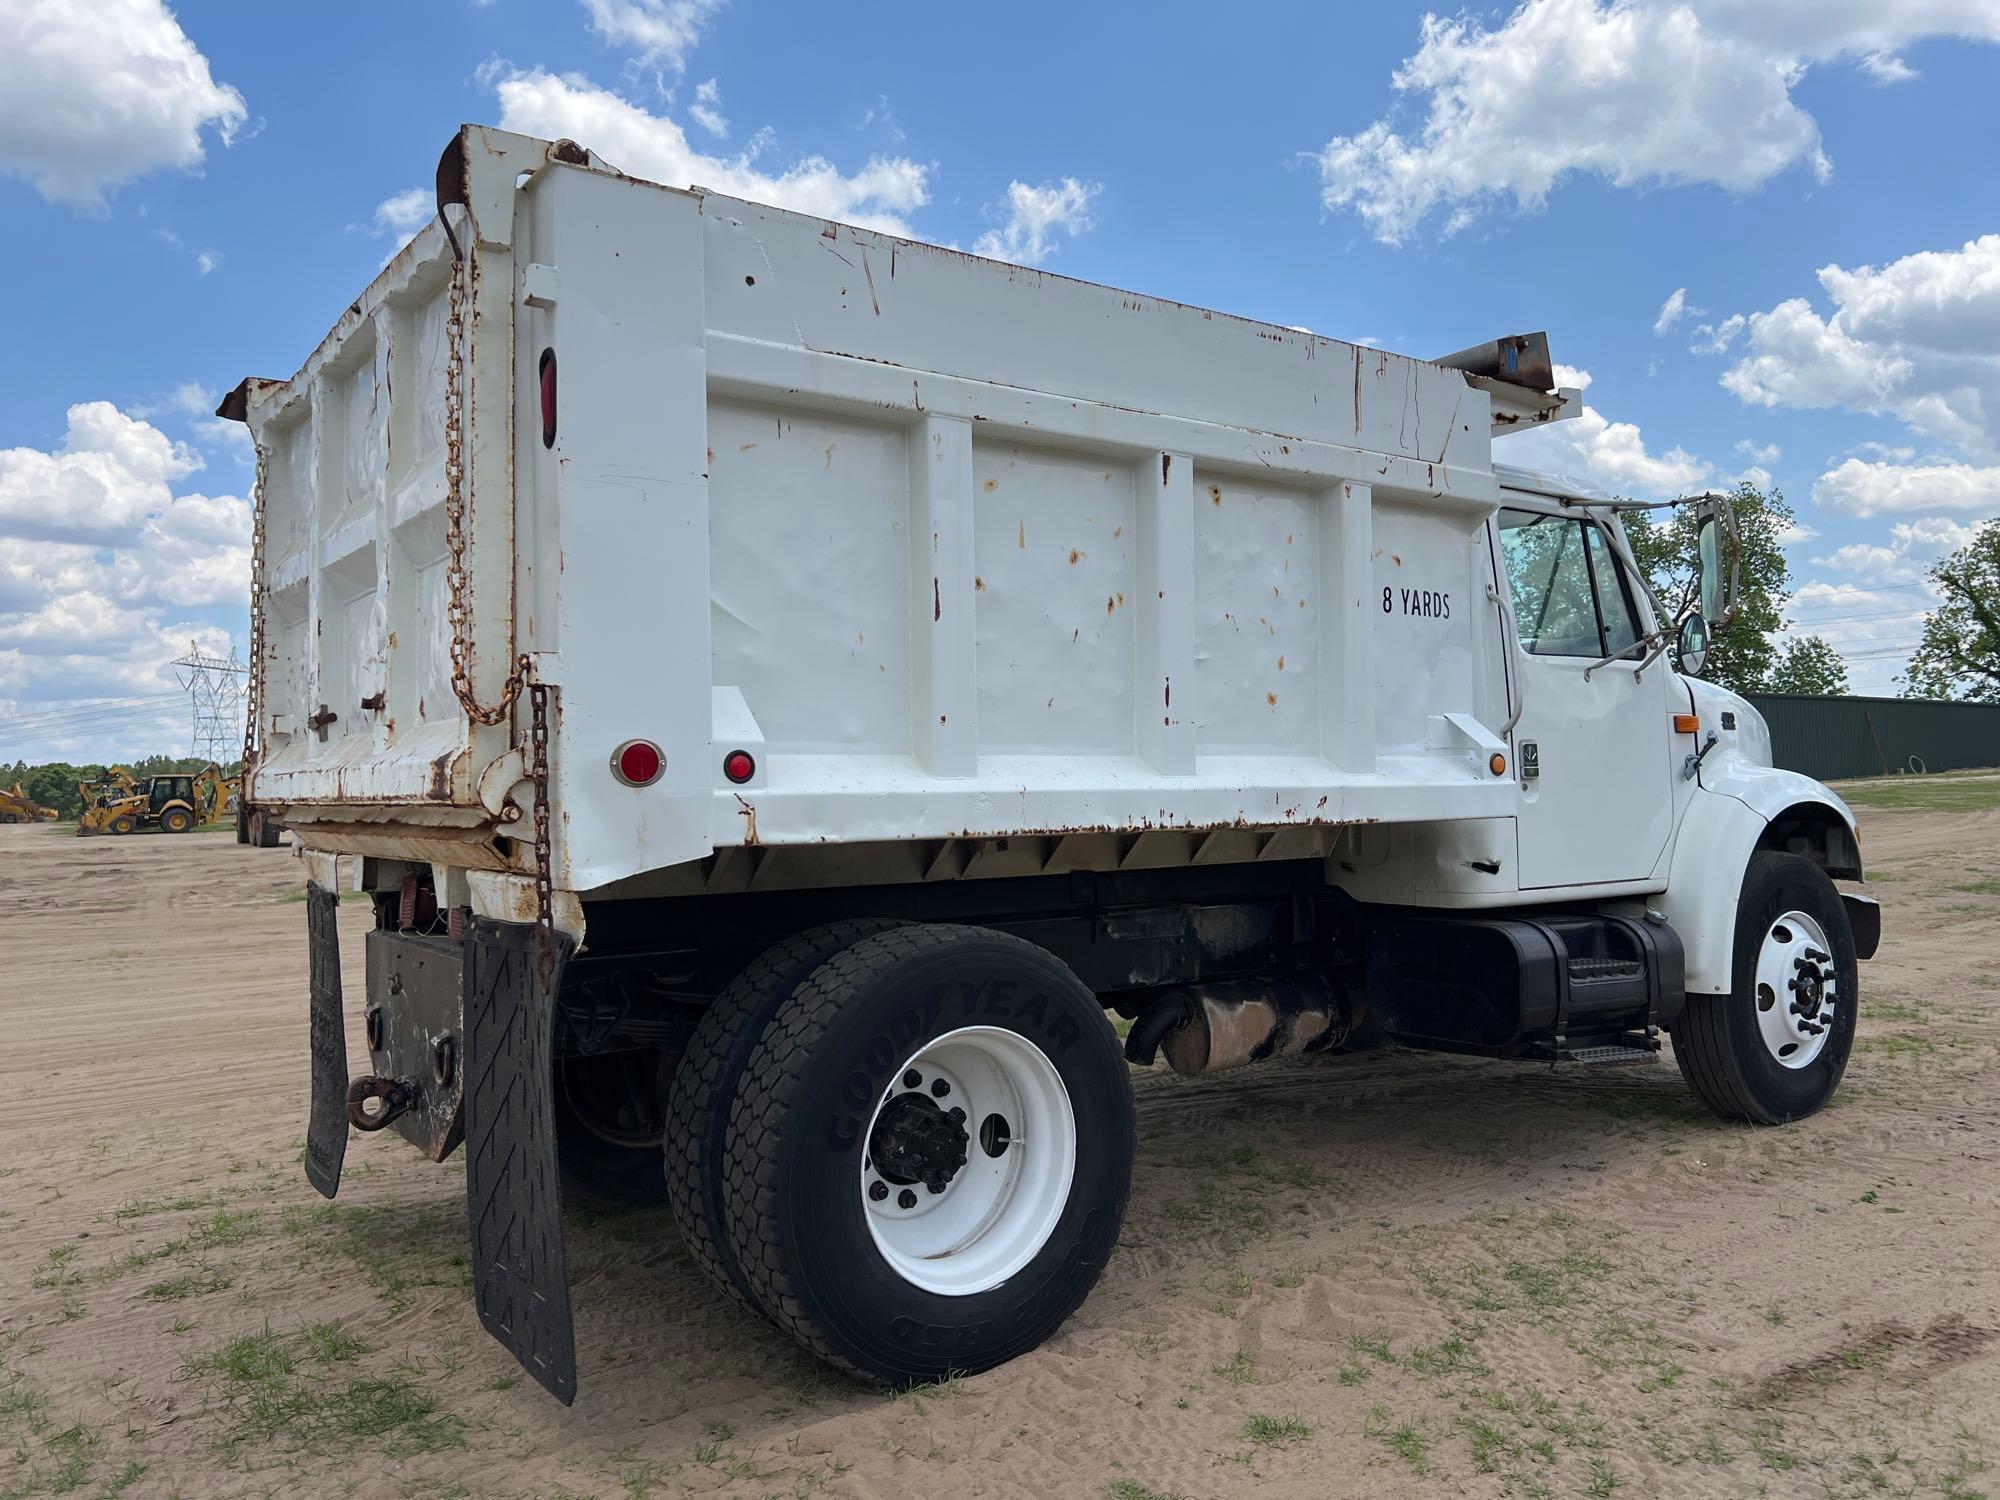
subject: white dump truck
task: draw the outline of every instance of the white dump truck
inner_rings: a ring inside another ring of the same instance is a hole
[[[1708,630],[1729,616],[1734,530],[1724,502],[1700,497],[1700,598],[1660,601],[1635,566],[1610,497],[1493,462],[1494,438],[1574,414],[1538,334],[1415,359],[707,193],[635,181],[581,147],[467,126],[439,163],[436,218],[376,276],[291,379],[245,379],[221,411],[250,425],[258,456],[249,778],[255,825],[290,827],[307,868],[313,1075],[307,1175],[331,1197],[351,1131],[390,1127],[438,1160],[464,1146],[476,1300],[483,1323],[562,1400],[577,1387],[560,1205],[669,1201],[692,1253],[722,1289],[844,1371],[897,1383],[989,1368],[1045,1340],[1086,1297],[1117,1241],[1135,1152],[1131,1063],[1190,1072],[1386,1043],[1572,1066],[1655,1062],[1663,1030],[1696,1094],[1728,1118],[1776,1123],[1812,1114],[1842,1077],[1878,911],[1832,882],[1862,877],[1853,817],[1822,785],[1772,766],[1766,727],[1746,701],[1697,679]],[[367,1074],[349,1080],[334,905],[367,901]]]

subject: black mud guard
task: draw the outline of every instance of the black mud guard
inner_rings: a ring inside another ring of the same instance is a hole
[[[464,1113],[468,1204],[475,1301],[482,1324],[539,1383],[567,1405],[577,1392],[574,1338],[564,1244],[553,1110],[555,997],[575,940],[552,932],[546,965],[537,927],[474,917],[465,944],[464,1005],[466,1079]]]
[[[326,1199],[336,1197],[348,1138],[347,1093],[349,1083],[337,921],[338,894],[310,881],[307,888],[311,1075],[310,1114],[304,1162],[307,1179]]]

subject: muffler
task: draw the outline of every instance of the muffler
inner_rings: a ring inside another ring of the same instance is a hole
[[[1270,1058],[1302,1055],[1338,1046],[1350,1036],[1354,1022],[1343,993],[1326,976],[1316,973],[1292,973],[1251,980],[1214,982],[1171,989],[1145,1008],[1126,1039],[1125,1056],[1134,1065],[1150,1066],[1163,1049],[1170,1067],[1185,1077],[1212,1074]]]

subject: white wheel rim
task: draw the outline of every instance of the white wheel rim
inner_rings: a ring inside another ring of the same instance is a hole
[[[1825,931],[1815,919],[1801,912],[1789,910],[1772,923],[1759,947],[1753,999],[1762,1040],[1773,1058],[1782,1066],[1793,1069],[1805,1068],[1819,1056],[1833,1031],[1838,1000],[1836,976]]]
[[[974,1025],[937,1037],[902,1064],[870,1121],[859,1184],[869,1230],[879,1253],[903,1279],[928,1292],[964,1297],[991,1289],[1022,1270],[1048,1242],[1068,1200],[1076,1159],[1076,1126],[1067,1090],[1051,1060],[1026,1037],[1001,1028]],[[947,1120],[963,1131],[964,1162],[943,1177],[941,1192],[925,1180],[910,1180],[912,1163],[907,1154],[876,1161],[877,1150],[896,1150],[909,1139],[898,1123],[910,1121],[939,1137]]]

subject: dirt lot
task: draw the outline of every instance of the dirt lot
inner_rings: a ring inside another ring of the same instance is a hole
[[[1184,1081],[1159,1072],[1138,1080],[1141,1146],[1132,1211],[1107,1277],[1059,1338],[1008,1367],[932,1390],[885,1394],[832,1378],[704,1285],[664,1214],[570,1222],[582,1395],[564,1411],[480,1332],[469,1301],[461,1168],[433,1168],[393,1138],[356,1140],[337,1207],[313,1195],[300,1174],[306,1086],[304,909],[290,852],[241,850],[225,835],[78,840],[38,827],[0,830],[0,1494],[1101,1496],[1981,1495],[2000,1446],[2000,782],[1938,782],[1947,812],[1865,807],[1864,847],[1888,914],[1882,956],[1865,968],[1861,1042],[1834,1108],[1793,1129],[1724,1127],[1701,1114],[1672,1066],[1575,1072],[1391,1052]],[[349,996],[359,993],[362,909],[343,908]]]

